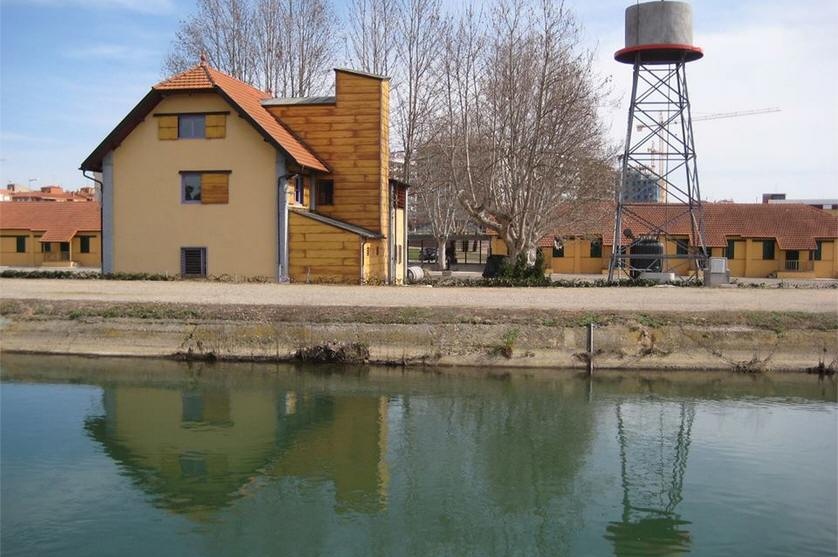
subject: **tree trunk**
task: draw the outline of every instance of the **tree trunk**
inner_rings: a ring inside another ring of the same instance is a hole
[[[447,266],[447,259],[446,255],[447,247],[447,238],[437,238],[437,269],[441,271],[446,270]]]

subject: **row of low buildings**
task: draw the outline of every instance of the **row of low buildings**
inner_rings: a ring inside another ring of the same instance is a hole
[[[84,187],[80,188],[76,191],[66,191],[62,187],[55,185],[41,187],[37,190],[33,190],[10,182],[4,189],[0,189],[0,202],[38,202],[42,201],[49,202],[87,202],[94,201],[95,191],[93,187]]]
[[[821,278],[838,278],[838,253],[835,246],[838,241],[838,217],[825,210],[802,204],[768,204],[706,203],[702,206],[705,233],[704,240],[710,256],[727,257],[730,275],[734,277]],[[592,211],[586,227],[570,229],[557,228],[539,243],[550,271],[560,274],[607,274],[613,248],[614,226],[613,206],[604,206]],[[667,255],[685,255],[695,241],[691,236],[688,216],[682,208],[665,204],[651,203],[644,205],[632,205],[632,212],[638,216],[624,215],[623,227],[639,236],[646,235],[649,222],[665,227],[669,237],[664,248]],[[686,260],[672,270],[684,276],[690,273],[690,263]],[[628,244],[630,239],[623,237],[622,244]],[[503,251],[503,246],[497,246],[496,251]]]
[[[72,265],[100,266],[104,272],[163,273],[188,277],[230,275],[302,282],[404,282],[407,268],[407,184],[389,178],[389,86],[387,78],[349,70],[337,70],[334,97],[276,98],[201,63],[156,85],[81,164],[82,170],[99,185],[102,203],[41,203],[61,200],[58,191],[43,191],[29,202],[0,203],[0,266]],[[709,203],[704,205],[705,241],[713,255],[728,256],[732,276],[838,277],[838,218],[827,211],[802,204],[780,203],[751,204]],[[581,229],[557,229],[541,241],[542,249],[553,273],[599,274],[608,268],[613,232],[613,209],[602,205]],[[671,221],[669,253],[677,253],[693,243],[686,220]],[[637,207],[646,222],[669,222],[672,205],[653,203]],[[639,234],[644,233],[641,222],[625,222]],[[496,254],[505,250],[497,239],[491,247]],[[687,262],[677,271],[688,274]]]

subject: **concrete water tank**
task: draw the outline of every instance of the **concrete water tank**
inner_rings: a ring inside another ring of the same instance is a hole
[[[686,2],[670,1],[652,1],[636,4],[628,7],[625,12],[625,47],[615,54],[615,59],[620,62],[634,64],[638,59],[645,64],[671,64],[696,60],[703,56],[702,50],[693,44],[692,19],[692,6]]]

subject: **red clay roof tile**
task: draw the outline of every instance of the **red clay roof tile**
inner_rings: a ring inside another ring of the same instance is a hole
[[[785,204],[704,203],[705,244],[709,247],[725,247],[729,238],[774,238],[781,250],[816,250],[816,239],[829,239],[838,238],[838,218],[822,210],[805,205]],[[666,227],[667,232],[672,235],[691,236],[689,222],[684,206],[668,204],[640,204],[629,207],[634,214],[624,213],[622,227],[631,229],[636,236],[649,232],[647,221],[659,227],[670,221]],[[614,221],[614,209],[612,204],[603,204],[601,210],[583,226],[573,230],[560,227],[541,240],[539,246],[550,247],[555,236],[600,236],[606,245],[612,245]],[[624,237],[622,243],[628,243]]]
[[[22,230],[40,232],[44,232],[41,241],[46,242],[65,242],[71,240],[77,232],[92,232],[101,230],[100,207],[97,202],[73,203],[15,202],[0,202],[0,228],[7,230]]]
[[[306,146],[285,127],[280,121],[261,105],[261,101],[271,97],[268,94],[205,64],[201,63],[153,86],[153,89],[161,91],[182,90],[218,89],[243,111],[247,114],[254,124],[260,128],[282,147],[299,165],[324,172],[328,172],[327,166]]]

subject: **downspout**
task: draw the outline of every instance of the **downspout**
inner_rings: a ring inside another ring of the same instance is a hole
[[[288,226],[289,214],[288,210],[287,189],[287,180],[294,174],[287,174],[285,160],[281,153],[277,152],[276,166],[277,186],[277,266],[276,279],[278,283],[285,283],[289,282],[288,269],[288,257],[289,253],[288,244],[289,233]]]
[[[395,231],[396,227],[395,218],[395,210],[396,200],[394,195],[395,185],[391,183],[389,185],[389,208],[388,212],[389,220],[388,232],[389,256],[388,268],[389,282],[392,285],[396,283],[395,271],[396,267],[396,242]]]
[[[408,230],[409,189],[405,189],[405,200],[403,210],[403,261],[402,259],[403,267],[403,283],[406,284],[407,280],[408,258],[409,250],[408,241],[409,237]]]
[[[315,173],[311,172],[309,175],[310,183],[309,193],[310,197],[309,210],[315,213],[317,206],[317,201],[316,203],[317,195],[317,189],[316,184]]]
[[[93,176],[88,176],[86,170],[82,169],[82,173],[85,178],[90,180],[99,185],[100,220],[100,268],[104,273],[103,268],[104,249],[102,249],[103,241],[103,232],[102,228],[103,216],[103,207],[102,198],[104,194],[104,183]],[[33,252],[34,250],[34,243],[33,245]]]
[[[365,280],[364,272],[366,260],[366,251],[365,253],[366,242],[362,235],[359,239],[361,253],[360,262],[359,279],[359,284],[363,284]]]

